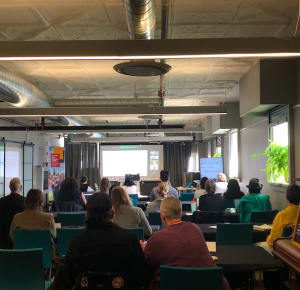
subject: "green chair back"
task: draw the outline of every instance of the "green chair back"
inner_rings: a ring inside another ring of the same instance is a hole
[[[182,289],[190,290],[223,290],[223,270],[221,267],[209,268],[188,268],[178,267],[164,266],[160,266],[160,290],[184,290]]]
[[[137,237],[139,241],[142,240],[144,240],[144,228],[142,227],[138,227],[140,228],[128,228],[128,230],[132,231]]]
[[[149,212],[149,224],[152,225],[161,225],[162,223],[160,213],[154,212]]]
[[[222,204],[223,210],[224,210],[228,208],[235,208],[235,204],[234,199],[223,199],[223,206]]]
[[[78,235],[84,231],[86,229],[82,228],[57,228],[57,239],[58,253],[58,257],[62,257],[62,256],[67,254],[67,252],[71,238]]]
[[[253,224],[249,223],[234,223],[228,224],[222,223],[218,223],[217,225],[216,236],[216,245],[218,246],[241,245],[252,245],[253,243]]]
[[[180,200],[183,201],[193,201],[194,197],[194,193],[192,192],[193,193],[189,193],[183,192],[182,194],[181,192]]]
[[[43,250],[39,248],[40,249],[14,250],[0,250],[0,261],[2,261],[0,264],[0,273],[1,289],[10,290],[22,289],[23,290],[36,290],[49,289],[52,284],[52,281],[45,281],[44,277]]]
[[[13,229],[14,243],[15,249],[18,250],[31,249],[42,248],[43,250],[43,256],[44,268],[48,268],[51,269],[52,267],[52,262],[51,264],[52,256],[52,245],[51,234],[49,229],[29,230],[25,230]]]
[[[292,227],[284,227],[282,237],[291,237],[289,236],[293,235],[294,228]]]
[[[274,219],[278,212],[278,210],[269,210],[265,211],[252,211],[251,214],[250,222],[253,223],[263,223],[272,224]]]
[[[62,213],[58,212],[57,215],[57,222],[62,224],[60,225],[63,226],[84,226],[85,220],[85,216],[86,218],[85,212],[64,213]]]
[[[136,207],[137,207],[138,198],[138,194],[128,194],[132,201],[133,206]]]
[[[93,195],[91,194],[84,194],[86,201],[88,201],[89,197]]]

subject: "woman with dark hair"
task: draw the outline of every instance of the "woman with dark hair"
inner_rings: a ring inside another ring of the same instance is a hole
[[[224,199],[241,199],[244,195],[244,194],[240,189],[240,187],[238,181],[235,179],[230,179],[228,183],[227,188],[228,188],[226,192],[222,195]]]
[[[68,202],[74,201],[76,203],[79,210],[83,210],[83,209],[82,205],[86,206],[86,200],[84,195],[80,189],[78,183],[76,179],[72,177],[68,177],[60,184],[60,189],[57,194],[55,198],[55,201]]]
[[[214,180],[210,179],[208,179],[205,184],[205,188],[206,194],[199,197],[199,204],[198,209],[201,211],[222,211],[223,199],[221,195],[219,195],[215,194],[216,190],[216,184]]]
[[[60,265],[56,273],[53,285],[53,290],[63,290],[72,289],[76,281],[76,276],[88,271],[103,273],[117,273],[124,279],[128,286],[126,289],[131,289],[136,290],[141,288],[147,281],[148,269],[141,246],[137,238],[133,232],[122,228],[113,223],[115,212],[111,198],[106,193],[94,193],[87,201],[86,225],[86,229],[80,234],[71,239],[66,256],[65,263]]]
[[[200,181],[200,189],[195,191],[194,195],[194,199],[198,200],[197,199],[202,195],[205,194],[205,184],[208,179],[207,177],[202,177]]]
[[[123,187],[126,191],[129,194],[133,194],[137,193],[137,187],[134,182],[132,178],[130,177],[126,177],[125,180]]]

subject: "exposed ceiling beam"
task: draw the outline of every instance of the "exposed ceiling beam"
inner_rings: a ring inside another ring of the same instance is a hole
[[[104,143],[131,142],[166,142],[187,141],[193,141],[193,136],[170,136],[166,137],[117,137],[97,138],[90,137],[86,138],[70,138],[71,143],[76,142],[97,142]]]
[[[16,41],[0,42],[0,60],[35,60],[58,59],[137,59],[186,58],[209,57],[221,57],[274,56],[300,56],[300,37],[288,38],[284,38],[216,38],[194,39],[164,39],[142,40],[107,40],[75,41]]]
[[[178,106],[176,107],[97,107],[84,107],[80,108],[76,107],[61,107],[39,108],[10,108],[0,109],[0,116],[5,117],[16,117],[21,116],[25,117],[38,116],[105,116],[128,115],[204,115],[223,114],[227,114],[227,106]]]

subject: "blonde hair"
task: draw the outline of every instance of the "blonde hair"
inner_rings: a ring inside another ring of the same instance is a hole
[[[207,194],[214,194],[216,190],[216,185],[214,180],[210,179],[208,179],[205,184],[205,190]]]
[[[112,189],[111,196],[113,204],[113,208],[115,209],[116,214],[117,214],[121,213],[120,206],[123,205],[131,205],[132,207],[132,202],[129,196],[122,186],[118,186]]]
[[[111,186],[111,184],[108,178],[107,177],[103,177],[100,182],[100,192],[104,193],[108,193],[107,192]]]
[[[169,186],[165,183],[160,183],[158,186],[157,191],[158,195],[163,198],[165,198],[169,191]]]
[[[220,182],[227,182],[227,179],[225,174],[224,173],[221,173],[217,174],[217,181]]]

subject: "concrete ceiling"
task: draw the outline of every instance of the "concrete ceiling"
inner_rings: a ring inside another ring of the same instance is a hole
[[[120,0],[0,0],[0,41],[101,40],[129,39],[126,27],[124,9]],[[172,5],[170,39],[265,37],[293,36],[298,15],[299,0],[175,0]],[[77,61],[1,61],[0,64],[33,84],[55,99],[62,98],[132,98],[135,91],[139,98],[157,97],[159,86],[159,77],[145,78],[132,77],[120,75],[113,70],[113,66],[121,61]],[[216,105],[220,102],[227,101],[238,101],[238,81],[259,60],[256,58],[216,59],[176,59],[167,61],[172,67],[172,71],[165,77],[165,106],[185,106]],[[122,116],[118,117],[91,117],[89,122],[96,123],[103,122],[128,124],[139,123],[139,119]],[[176,117],[170,116],[163,119],[167,123],[185,123],[189,125],[198,125],[202,117],[196,116],[186,116]],[[160,1],[156,1],[156,15],[157,19],[156,38],[160,38]],[[296,35],[300,36],[300,28]]]

